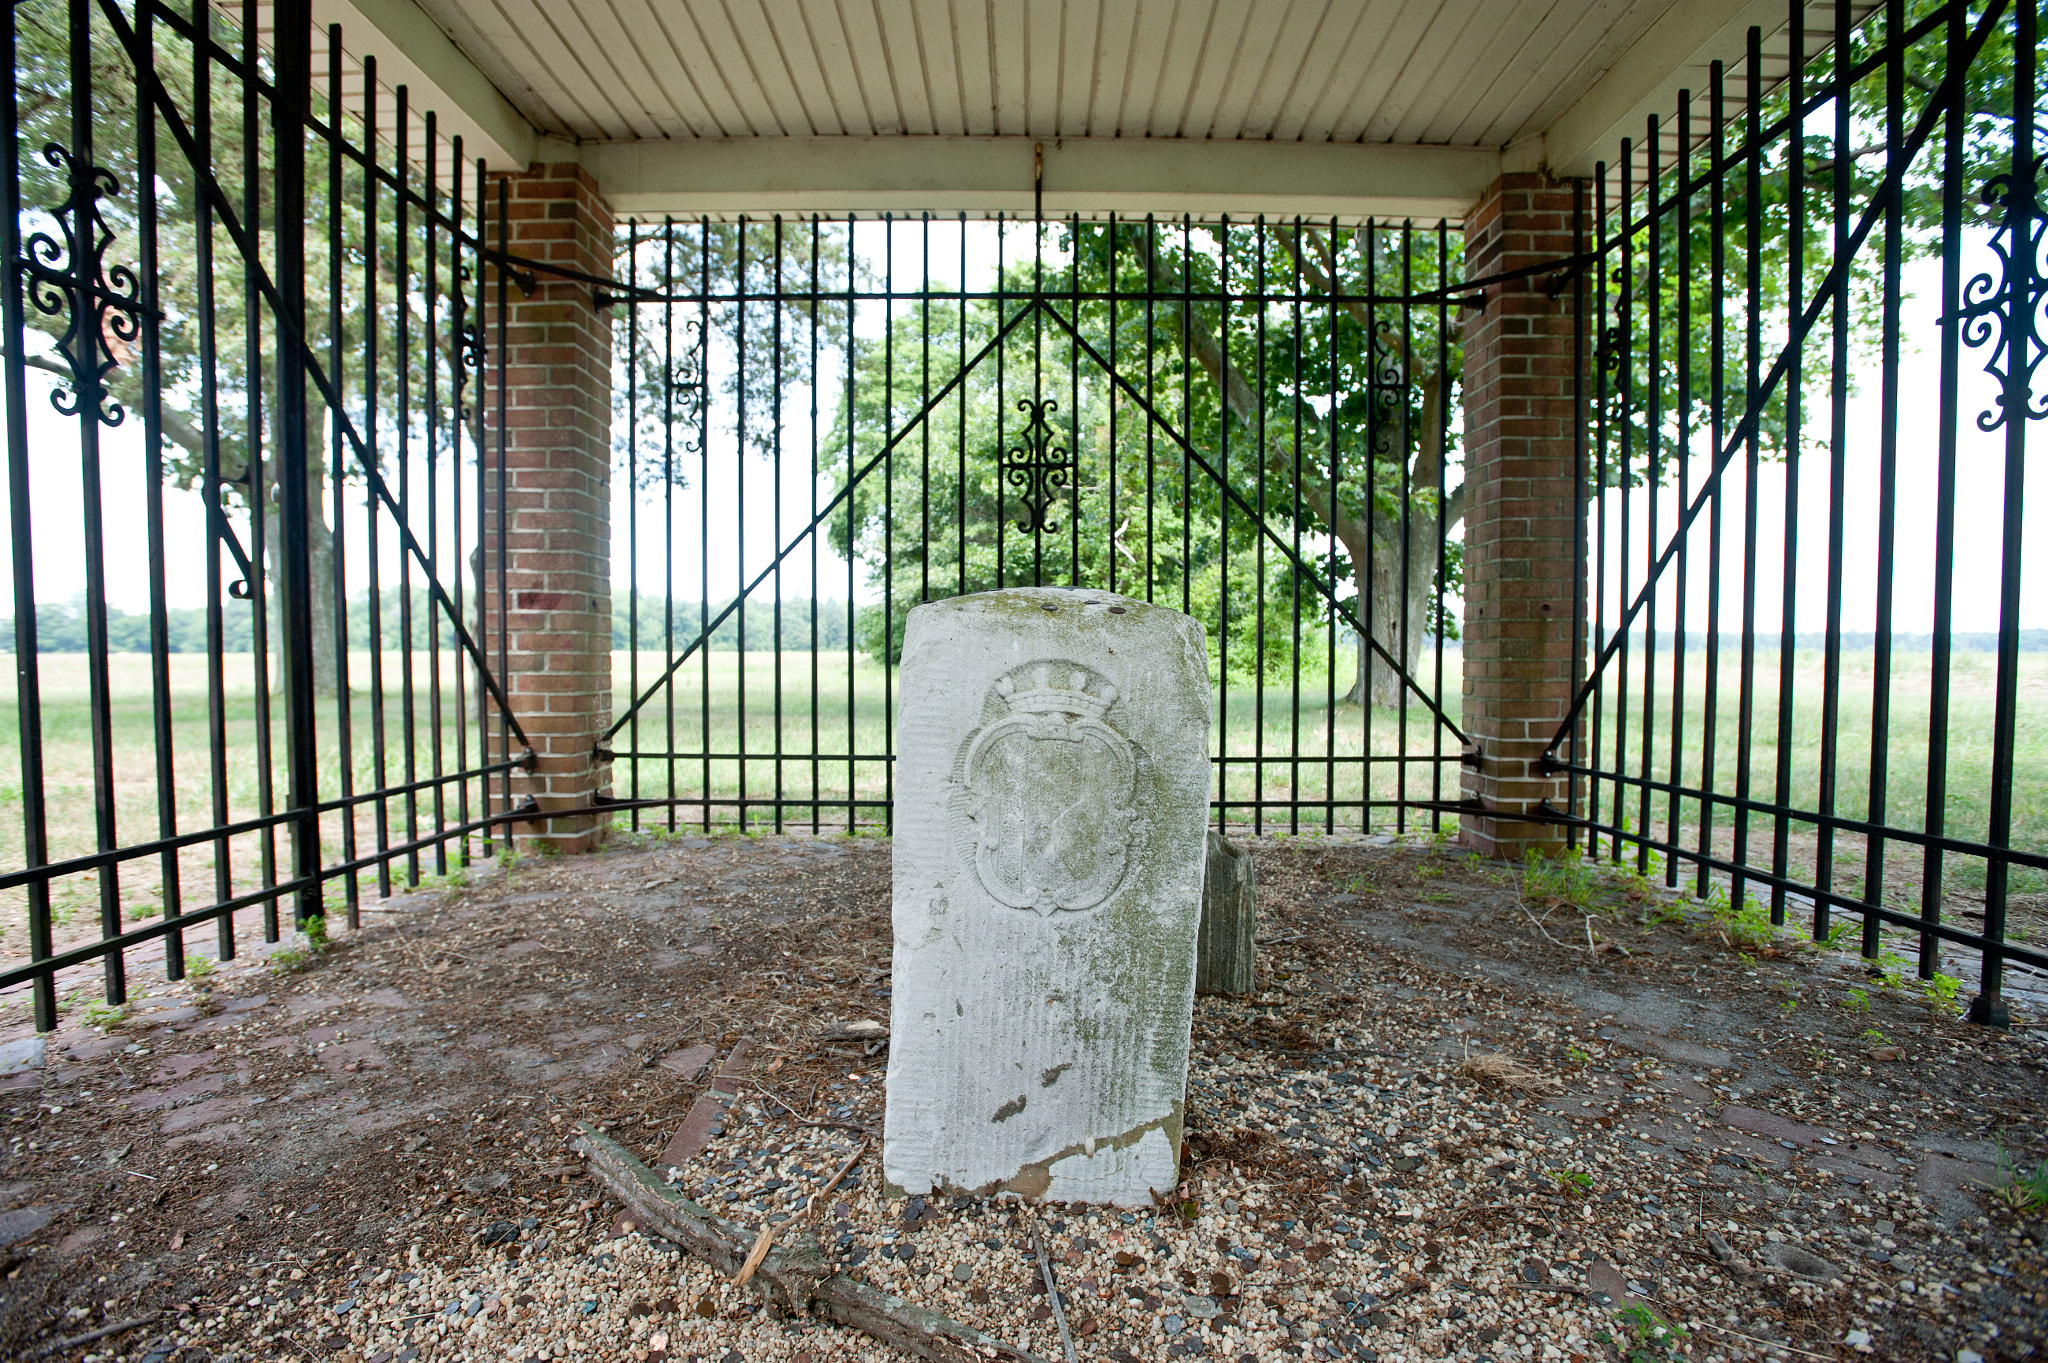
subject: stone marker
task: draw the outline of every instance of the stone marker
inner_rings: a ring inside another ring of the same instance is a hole
[[[1210,785],[1208,674],[1202,628],[1188,615],[1102,592],[1039,588],[984,593],[920,605],[908,616],[899,689],[893,875],[893,993],[883,1166],[894,1193],[966,1193],[1148,1207],[1177,1184]]]
[[[1206,865],[1198,947],[1196,991],[1204,995],[1241,995],[1251,993],[1254,987],[1256,913],[1255,908],[1256,875],[1248,850],[1213,831],[1207,833]]]

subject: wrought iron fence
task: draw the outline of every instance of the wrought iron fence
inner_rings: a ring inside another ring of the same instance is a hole
[[[1590,667],[1550,756],[1584,786],[1566,812],[1588,849],[1633,863],[1782,924],[1796,910],[1819,941],[1854,932],[1866,957],[1940,985],[1973,964],[1980,979],[1971,1017],[2002,1026],[2006,970],[2048,971],[2048,953],[2027,938],[2048,923],[2048,754],[2038,738],[2043,676],[2039,602],[2022,594],[2048,549],[2025,515],[2028,429],[2045,411],[2031,384],[2044,344],[2037,17],[2033,0],[1809,7],[1791,0],[1784,34],[1750,33],[1746,58],[1650,121],[1591,186],[1592,294],[1599,330],[1581,503],[1591,601]],[[2029,893],[2025,924],[2012,917],[2016,890]]]
[[[908,610],[921,601],[1008,586],[1060,585],[1124,594],[1189,610],[1208,628],[1216,692],[1216,818],[1255,829],[1352,828],[1443,817],[1465,748],[1457,720],[1459,238],[1448,225],[924,218],[629,223],[620,234],[614,349],[627,568],[616,637],[625,700],[607,737],[621,812],[635,824],[886,825],[892,791],[893,671]]]
[[[17,747],[5,755],[22,837],[0,882],[0,923],[10,952],[0,989],[31,988],[37,1027],[56,1025],[59,971],[100,959],[107,1003],[125,1001],[127,952],[160,941],[166,976],[183,978],[193,933],[211,935],[213,957],[232,958],[253,916],[270,943],[292,922],[318,931],[331,900],[355,923],[361,894],[459,867],[506,814],[520,731],[476,642],[492,564],[469,565],[487,498],[488,390],[503,382],[481,323],[486,294],[513,284],[484,244],[482,168],[343,49],[338,30],[314,31],[304,3],[243,4],[238,21],[211,0],[26,0],[1,6],[0,213],[8,516]],[[39,652],[44,631],[82,633],[82,653]]]

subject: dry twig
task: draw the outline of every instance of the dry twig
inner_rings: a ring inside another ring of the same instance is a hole
[[[864,1134],[860,1145],[826,1184],[808,1199],[802,1213],[787,1224],[802,1225],[811,1221],[821,1200],[833,1191],[869,1149],[869,1140]],[[752,1277],[765,1257],[773,1241],[777,1227],[773,1222],[765,1223],[753,1247],[734,1280],[736,1286],[744,1286]]]
[[[1031,1221],[1032,1240],[1054,1320],[1068,1363],[1078,1363],[1077,1351],[1066,1323],[1054,1272],[1044,1247],[1035,1216]]]

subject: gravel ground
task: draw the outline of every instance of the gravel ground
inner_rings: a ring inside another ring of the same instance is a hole
[[[871,1152],[819,1209],[816,1232],[843,1270],[1053,1360],[1064,1355],[1032,1241],[1047,1252],[1081,1359],[2023,1359],[2048,1346],[2043,1209],[2017,1210],[1997,1195],[1998,1159],[2042,1160],[2043,1032],[1971,1030],[1925,1000],[1870,982],[1851,958],[1782,946],[1738,953],[1706,915],[1636,883],[1601,888],[1568,906],[1525,894],[1519,874],[1442,847],[1300,840],[1260,842],[1262,979],[1256,996],[1199,1003],[1184,1185],[1146,1214],[879,1196]],[[262,1226],[193,1225],[191,1249],[157,1252],[150,1273],[70,1292],[42,1341],[161,1311],[149,1323],[56,1356],[169,1363],[226,1358],[842,1360],[898,1356],[846,1329],[772,1317],[751,1297],[662,1242],[628,1231],[566,1156],[563,1134],[580,1117],[596,1120],[651,1164],[710,1079],[706,1064],[675,1074],[658,1059],[751,1043],[740,1092],[705,1149],[670,1175],[679,1190],[744,1226],[792,1217],[881,1123],[882,1047],[817,1039],[830,1023],[887,1015],[887,844],[758,839],[696,840],[524,870],[415,915],[433,950],[399,953],[358,991],[437,978],[479,1009],[505,981],[434,960],[506,934],[564,954],[584,949],[561,909],[596,920],[608,885],[676,881],[714,949],[691,957],[690,990],[624,975],[603,1000],[634,1032],[610,1069],[554,1053],[536,1066],[510,1028],[452,1081],[400,1098],[354,1156],[288,1193],[274,1180],[237,1205],[270,1213]],[[292,1022],[330,1026],[313,1058],[330,1073],[358,1064],[372,1098],[404,1056],[363,1011],[342,1000]],[[195,1184],[252,1176],[198,1143],[156,1172]],[[257,1055],[285,1002],[205,1037]],[[198,1040],[164,1026],[139,1043],[162,1059]],[[120,1268],[106,1239],[68,1267]],[[335,999],[331,957],[298,979]],[[1550,932],[1586,911],[1589,946]],[[590,959],[555,967],[587,987]]]

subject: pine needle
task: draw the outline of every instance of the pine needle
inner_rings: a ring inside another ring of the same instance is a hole
[[[1484,1084],[1490,1084],[1525,1093],[1551,1093],[1563,1088],[1562,1082],[1556,1078],[1536,1071],[1507,1056],[1495,1052],[1467,1056],[1458,1067],[1456,1073]]]

